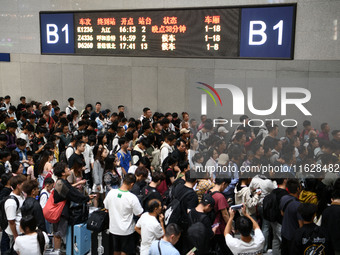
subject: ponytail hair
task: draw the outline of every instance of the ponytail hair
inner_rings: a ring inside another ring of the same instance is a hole
[[[43,232],[39,229],[37,229],[36,232],[37,232],[37,236],[38,242],[40,249],[40,254],[42,255],[44,254],[45,246],[45,238]]]

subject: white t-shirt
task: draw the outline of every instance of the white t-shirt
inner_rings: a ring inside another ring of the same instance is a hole
[[[18,199],[19,203],[19,207],[17,211],[17,204],[15,200],[13,199],[7,199],[4,206],[6,214],[7,220],[15,220],[16,224],[17,233],[20,234],[21,234],[20,229],[20,221],[22,217],[21,210],[20,208],[22,207],[24,200],[25,200],[23,196],[19,196],[11,192],[10,196],[11,195],[13,195]],[[8,235],[13,235],[12,230],[11,231],[9,224],[5,231]]]
[[[45,189],[43,189],[40,195],[39,202],[42,209],[44,208],[50,195],[50,193]]]
[[[245,255],[262,254],[264,245],[265,239],[261,230],[259,229],[255,229],[255,234],[252,239],[249,243],[247,243],[239,239],[233,237],[229,234],[225,235],[226,244],[235,255],[240,254]]]
[[[109,191],[109,192],[104,201],[104,205],[106,209],[108,209],[109,213],[109,217],[110,221],[109,230],[112,234],[118,235],[125,236],[132,234],[135,230],[134,231],[135,224],[133,219],[133,215],[139,215],[143,213],[143,209],[136,195],[128,191],[123,191],[119,189],[113,189]]]
[[[69,105],[67,106],[65,112],[66,110],[66,115],[67,115],[71,114],[74,110],[78,110],[77,109],[74,105],[73,107]]]
[[[37,233],[35,233],[31,235],[27,235],[19,236],[17,237],[14,245],[14,249],[15,251],[20,253],[20,255],[34,255],[41,254],[40,252],[40,248],[37,237]],[[47,234],[44,231],[43,234],[45,238],[45,249],[46,249],[49,243],[49,239]]]
[[[154,240],[160,239],[164,234],[163,230],[161,226],[161,225],[156,218],[156,217],[152,216],[147,212],[145,212],[138,221],[136,225],[139,228],[141,228],[141,246],[140,255],[148,255],[151,244]]]

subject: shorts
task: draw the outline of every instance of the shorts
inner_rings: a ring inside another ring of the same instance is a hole
[[[66,237],[68,226],[68,222],[66,218],[62,216],[60,219],[58,223],[53,223],[53,232],[54,236],[56,236],[62,238]]]
[[[135,254],[136,251],[135,250],[136,245],[135,244],[135,233],[132,233],[132,234],[125,236],[123,236],[112,234],[112,238],[113,242],[114,252],[123,252],[127,254]]]

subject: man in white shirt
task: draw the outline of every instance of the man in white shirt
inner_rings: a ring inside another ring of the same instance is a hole
[[[81,134],[77,137],[81,137],[81,142],[82,140],[85,144],[85,148],[84,152],[81,153],[83,154],[85,161],[85,172],[84,170],[85,175],[85,179],[89,180],[89,176],[88,176],[93,168],[94,160],[93,149],[88,143],[88,136],[85,134]]]
[[[230,208],[229,211],[230,217],[224,232],[226,243],[227,245],[234,254],[262,254],[265,242],[265,239],[259,226],[257,222],[251,217],[247,214],[245,205],[242,208],[242,212],[244,216],[241,216],[236,220],[235,227],[241,234],[241,239],[235,238],[231,236],[232,228],[232,223],[235,215],[235,211]],[[254,229],[255,236],[251,237],[251,232]]]
[[[170,134],[171,135],[166,136],[165,139],[165,140],[161,146],[160,150],[161,152],[161,165],[167,156],[168,157],[169,154],[173,152],[173,148],[172,147],[175,143],[176,142],[176,138],[175,136]]]
[[[118,189],[113,189],[109,192],[104,201],[104,205],[107,210],[108,208],[110,223],[109,230],[113,235],[114,255],[118,255],[135,254],[135,234],[134,236],[135,229],[135,225],[133,217],[134,215],[138,216],[143,213],[143,209],[137,197],[133,194],[130,191],[135,183],[136,179],[135,175],[131,174],[127,174],[124,179],[122,186]]]
[[[157,199],[153,199],[148,202],[148,206],[149,212],[145,212],[138,221],[136,225],[135,229],[141,236],[141,240],[140,255],[148,255],[151,244],[154,240],[158,240],[163,236],[165,232],[164,220],[164,216],[165,215],[161,214],[162,210],[162,206],[161,202]],[[159,221],[158,223],[157,217],[159,217]]]
[[[147,119],[148,120],[152,123],[153,122],[152,115],[152,110],[151,112],[150,108],[146,107],[144,108],[143,109],[143,115],[141,115],[140,120],[142,123],[143,119]]]
[[[4,205],[7,221],[8,219],[8,225],[5,231],[8,235],[10,239],[10,247],[12,247],[13,243],[20,233],[21,235],[20,228],[20,221],[22,217],[21,212],[21,208],[25,199],[23,194],[22,193],[22,188],[23,184],[26,179],[25,176],[21,175],[16,175],[18,176],[13,176],[10,181],[11,186],[13,190],[10,195],[12,197],[7,199]],[[0,219],[3,220],[5,219]]]
[[[67,115],[71,114],[74,110],[78,110],[77,109],[74,105],[74,98],[70,97],[68,100],[69,104],[66,108],[66,115]]]
[[[141,158],[145,156],[146,152],[145,154],[146,147],[147,149],[149,144],[148,141],[146,139],[142,139],[134,148],[131,154],[132,160],[132,164],[136,164]]]
[[[124,127],[118,126],[117,129],[117,133],[113,140],[112,141],[112,152],[115,153],[119,151],[120,149],[119,143],[119,139],[123,137],[125,135],[125,131]]]

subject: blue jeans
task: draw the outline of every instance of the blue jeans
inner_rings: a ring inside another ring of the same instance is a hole
[[[281,245],[282,241],[281,234],[281,229],[282,227],[280,223],[276,222],[270,222],[270,224],[273,230],[273,240],[272,245],[273,255],[280,255],[281,253]]]

